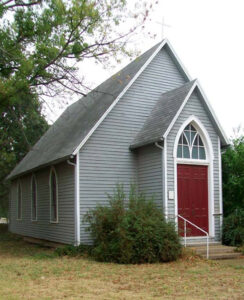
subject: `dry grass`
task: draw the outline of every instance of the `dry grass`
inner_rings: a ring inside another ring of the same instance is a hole
[[[53,255],[53,251],[26,243],[12,235],[0,231],[0,299],[107,299],[244,299],[244,265],[242,260],[237,263],[227,263],[206,261],[188,254],[179,261],[165,264],[121,265],[95,262],[86,258],[79,258],[57,257]]]

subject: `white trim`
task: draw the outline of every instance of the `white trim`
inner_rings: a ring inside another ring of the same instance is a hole
[[[198,236],[186,237],[187,241],[188,240],[201,239],[206,240],[207,238],[206,234],[205,236]]]
[[[214,120],[224,139],[226,144],[229,144],[229,141],[217,118],[209,102],[200,85],[198,80],[196,80],[193,85],[183,102],[173,119],[167,129],[163,136],[163,138],[166,138],[179,116],[187,102],[196,87],[198,88],[200,93],[208,108]]]
[[[23,216],[23,201],[22,186],[21,181],[22,180],[18,179],[17,184],[17,216],[16,220],[19,221],[21,221]],[[21,204],[20,219],[19,216],[19,185],[20,187],[20,196]]]
[[[222,184],[222,163],[221,146],[221,142],[219,137],[218,139],[218,154],[219,172],[219,202],[220,200],[219,204],[220,222],[220,231],[222,232],[223,214],[223,201]]]
[[[191,115],[183,122],[177,133],[174,146],[173,153],[174,158],[177,158],[177,148],[179,139],[184,129],[187,125],[191,123],[195,126],[203,141],[205,148],[207,148],[206,155],[206,160],[201,160],[202,162],[210,160],[210,157],[213,161],[214,157],[214,154],[213,149],[212,142],[208,133],[205,127],[197,116],[193,115]]]
[[[169,48],[176,60],[176,61],[179,65],[188,80],[191,81],[192,79],[189,73],[186,68],[183,64],[179,57],[172,46],[168,39],[165,39],[166,43],[166,44]]]
[[[80,181],[79,183],[80,177],[80,166],[79,155],[79,151],[76,156],[75,173],[75,246],[79,246],[80,244]]]
[[[186,103],[190,97],[196,86],[196,80],[195,82],[190,90],[187,95],[174,117],[167,129],[163,136],[163,138],[166,138],[171,130],[173,126],[178,118]]]
[[[221,125],[211,105],[207,97],[200,84],[199,80],[197,80],[197,87],[198,87],[201,94],[203,98],[207,105],[207,106],[211,113],[221,133],[224,139],[226,144],[228,145],[230,143],[228,138]]]
[[[209,162],[205,160],[195,159],[187,159],[177,158],[177,163],[181,164],[196,165],[204,165],[208,166],[209,164]]]
[[[211,207],[211,210],[209,210],[209,236],[215,237],[215,229],[214,210],[214,204],[215,200],[214,195],[214,167],[213,160],[211,160],[208,168],[209,172],[208,177],[208,184],[209,192],[208,190],[209,196],[209,207]]]
[[[36,222],[37,220],[37,184],[36,175],[33,173],[31,177],[31,220],[32,222]],[[32,182],[34,178],[35,182],[35,185],[36,189],[35,187],[36,193],[36,219],[33,219],[33,202],[32,195],[33,197]]]
[[[164,139],[164,149],[163,153],[164,157],[164,206],[166,219],[168,219],[168,192],[167,175],[167,139]]]
[[[55,224],[59,223],[59,217],[58,210],[59,212],[58,207],[59,206],[58,203],[59,201],[58,200],[59,196],[58,198],[58,178],[56,170],[54,166],[53,165],[50,169],[49,178],[49,195],[50,211],[50,222],[51,224]],[[51,193],[52,189],[51,184],[51,175],[53,171],[55,173],[56,183],[56,210],[57,220],[55,221],[51,220],[51,215],[52,217],[51,210],[51,200],[52,198]]]
[[[173,156],[174,160],[174,179],[175,201],[175,215],[178,216],[178,202],[177,179],[177,164],[186,164],[203,165],[208,166],[208,207],[209,211],[208,215],[209,225],[209,236],[213,237],[215,235],[214,222],[214,204],[213,175],[213,162],[214,158],[213,149],[212,143],[207,131],[204,126],[201,122],[196,116],[192,115],[182,124],[176,136],[174,144]],[[203,141],[206,151],[206,160],[178,159],[177,156],[177,148],[180,136],[185,128],[191,122],[197,130],[199,134]],[[178,221],[176,218],[176,222],[178,225]]]
[[[177,164],[176,157],[174,157],[174,183],[175,199],[175,216],[179,215],[178,214],[178,190],[177,177],[178,179]],[[178,218],[175,219],[177,229],[178,231]]]
[[[165,45],[167,45],[172,53],[174,55],[177,62],[185,74],[186,78],[190,81],[191,79],[190,75],[188,73],[182,63],[179,59],[168,40],[164,39],[160,45],[146,62],[140,69],[128,84],[118,96],[106,111],[102,116],[96,123],[81,142],[78,146],[73,152],[72,155],[76,155],[82,147],[87,141],[97,128],[102,122],[117,103],[140,75],[150,63],[153,59]]]

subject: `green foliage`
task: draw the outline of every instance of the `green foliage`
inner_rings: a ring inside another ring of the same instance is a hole
[[[227,216],[233,212],[238,208],[244,208],[244,136],[241,137],[233,140],[233,145],[226,150],[222,156],[223,174],[223,195],[224,211],[224,215]]]
[[[98,206],[93,210],[89,211],[85,216],[84,221],[89,223],[88,230],[94,240],[94,247],[90,253],[99,261],[123,263],[145,263],[164,262],[176,260],[181,253],[181,247],[178,236],[175,230],[174,224],[167,223],[161,210],[157,208],[153,199],[147,200],[144,195],[137,193],[135,186],[131,186],[129,198],[127,201],[123,187],[119,185],[112,196],[109,196],[109,206]]]
[[[9,105],[7,109],[0,116],[0,129],[1,133],[0,138],[0,217],[7,217],[8,209],[9,182],[5,181],[6,177],[11,171],[15,165],[19,162],[43,134],[48,129],[48,125],[41,113],[41,108],[36,98],[32,97],[23,105]]]
[[[244,245],[244,209],[236,209],[235,211],[225,218],[224,217],[223,228],[223,232],[222,239],[224,244],[234,246],[240,246]]]
[[[47,124],[41,113],[41,103],[49,96],[52,100],[56,96],[68,91],[84,95],[83,83],[78,74],[78,63],[89,58],[104,64],[112,57],[118,61],[121,54],[130,55],[126,45],[127,38],[144,22],[148,15],[149,2],[143,5],[130,14],[124,0],[8,0],[0,2],[0,128],[1,132],[0,141],[0,216],[7,216],[8,183],[3,181],[11,170],[24,156],[47,129]],[[122,24],[126,21],[130,21],[131,28],[124,32]]]
[[[48,0],[25,0],[21,1],[9,0],[0,2],[0,100],[0,113],[9,105],[24,104],[30,100],[24,96],[36,94],[41,95],[54,96],[68,90],[82,95],[82,82],[77,73],[78,68],[77,63],[91,57],[100,63],[105,63],[112,57],[118,59],[121,54],[129,54],[126,44],[128,37],[148,18],[148,11],[151,1],[137,7],[133,13],[130,13],[125,0]],[[126,22],[130,22],[131,27],[127,29],[121,25]]]

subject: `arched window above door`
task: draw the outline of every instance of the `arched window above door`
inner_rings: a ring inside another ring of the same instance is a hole
[[[195,127],[191,124],[190,124],[185,127],[179,139],[177,150],[177,158],[188,159],[196,159],[205,160],[206,158],[206,154],[205,147],[203,143],[202,139]]]

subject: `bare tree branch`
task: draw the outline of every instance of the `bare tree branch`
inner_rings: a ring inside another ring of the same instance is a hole
[[[28,3],[23,1],[19,1],[19,3],[15,1],[14,0],[15,4],[10,5],[6,5],[14,1],[10,0],[3,3],[3,7],[6,9],[12,9],[18,7],[29,7],[35,5],[41,4],[42,0],[33,1],[29,2]]]

